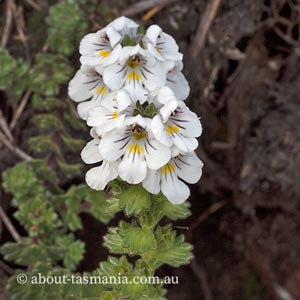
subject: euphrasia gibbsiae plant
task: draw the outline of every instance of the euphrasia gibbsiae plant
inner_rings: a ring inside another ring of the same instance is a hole
[[[82,160],[88,164],[100,164],[88,171],[86,175],[86,182],[92,189],[103,190],[109,182],[119,177],[129,184],[140,184],[151,194],[162,193],[172,204],[181,204],[189,197],[190,191],[186,183],[196,183],[201,177],[203,164],[193,151],[198,147],[197,137],[201,136],[202,129],[200,121],[196,114],[190,111],[184,101],[189,96],[189,85],[182,72],[183,66],[181,54],[175,40],[157,25],[150,26],[144,34],[140,34],[139,25],[126,17],[120,17],[97,32],[86,35],[80,43],[80,56],[81,67],[69,84],[69,96],[78,103],[78,114],[92,127],[90,132],[92,139],[84,148],[81,153]]]
[[[98,284],[94,285],[76,284],[39,285],[30,283],[30,278],[39,274],[46,276],[66,275],[89,276],[126,276],[129,282],[133,276],[153,276],[161,265],[176,267],[189,263],[192,257],[192,246],[172,229],[172,225],[165,222],[161,226],[160,221],[165,217],[173,221],[186,218],[190,214],[188,202],[183,203],[190,193],[186,183],[196,183],[201,175],[202,164],[193,151],[197,148],[197,138],[201,133],[201,126],[197,116],[188,109],[184,102],[189,93],[189,86],[183,74],[182,56],[174,39],[165,33],[156,25],[151,26],[144,35],[136,23],[124,17],[119,18],[100,31],[85,36],[80,45],[81,67],[69,85],[69,96],[78,103],[78,113],[91,127],[92,140],[82,149],[82,159],[87,163],[96,165],[87,172],[86,180],[91,189],[85,184],[76,184],[73,179],[80,174],[80,165],[70,165],[66,150],[78,153],[82,141],[72,138],[72,130],[78,130],[83,127],[71,114],[65,101],[59,98],[64,84],[70,77],[71,64],[67,56],[74,53],[78,37],[87,27],[87,18],[74,0],[68,0],[53,6],[48,19],[49,26],[48,41],[51,53],[37,53],[34,65],[29,68],[29,90],[33,92],[32,102],[37,111],[34,122],[41,131],[41,135],[30,139],[29,145],[40,158],[18,163],[3,174],[4,189],[14,196],[13,204],[16,208],[15,217],[24,229],[20,241],[10,242],[1,247],[1,252],[7,261],[13,261],[21,268],[9,279],[8,288],[12,300],[38,300],[56,297],[65,300],[110,300],[119,299],[142,300],[164,300],[166,292],[162,284]],[[76,271],[84,253],[84,244],[75,233],[83,227],[80,217],[80,213],[90,214],[99,221],[107,223],[121,210],[131,219],[109,228],[104,238],[104,245],[109,251],[111,256],[92,272],[80,274]],[[23,284],[16,282],[19,272],[27,274],[29,281]],[[60,16],[70,15],[67,19]]]

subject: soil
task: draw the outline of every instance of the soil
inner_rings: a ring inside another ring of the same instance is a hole
[[[163,267],[158,271],[162,275],[179,275],[180,285],[168,286],[168,299],[173,300],[181,299],[188,300],[265,300],[300,300],[300,115],[300,45],[299,40],[300,2],[296,0],[234,0],[222,1],[208,33],[206,43],[195,59],[191,57],[190,50],[200,21],[210,0],[176,1],[162,8],[149,20],[145,22],[145,26],[155,23],[175,37],[184,55],[184,72],[191,86],[191,94],[187,102],[200,117],[204,130],[200,143],[198,154],[205,164],[203,176],[198,185],[192,187],[192,217],[177,224],[189,230],[179,229],[195,247],[194,252],[195,258],[192,264],[178,269]],[[97,243],[101,248],[101,240],[92,233],[99,231],[105,233],[105,227],[84,215],[85,230],[78,234],[90,244]],[[106,255],[105,250],[96,252],[92,245],[80,269],[90,270],[97,266],[99,261]],[[133,1],[102,1],[112,7],[116,15],[137,2]],[[2,161],[0,167],[6,168],[15,163],[9,160],[7,164]],[[134,17],[139,21],[145,13],[139,13]]]

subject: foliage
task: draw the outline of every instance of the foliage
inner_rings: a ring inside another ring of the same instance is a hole
[[[15,96],[20,96],[24,91],[27,85],[27,81],[24,77],[27,72],[28,72],[29,68],[29,64],[22,59],[17,59],[10,55],[6,49],[0,48],[0,90],[8,90]]]
[[[190,213],[188,203],[174,206],[162,195],[151,195],[139,185],[130,186],[118,180],[112,182],[107,193],[92,190],[84,184],[73,184],[82,181],[83,170],[78,154],[84,145],[80,137],[86,129],[73,112],[65,95],[65,88],[73,73],[72,57],[88,26],[88,16],[108,9],[94,0],[51,1],[50,7],[44,7],[40,15],[45,16],[46,22],[42,24],[36,12],[28,10],[29,30],[36,28],[40,36],[33,36],[33,49],[37,49],[30,60],[24,56],[13,54],[8,50],[0,49],[0,90],[4,91],[10,102],[18,101],[26,90],[32,91],[30,104],[34,114],[30,121],[35,133],[28,141],[29,148],[36,159],[19,163],[3,172],[3,186],[6,192],[13,195],[12,205],[17,209],[13,215],[26,232],[19,242],[8,242],[0,248],[5,260],[16,263],[20,269],[9,280],[8,289],[12,299],[35,300],[56,298],[65,300],[70,299],[100,300],[104,299],[165,300],[165,289],[160,285],[121,284],[117,285],[75,285],[70,283],[63,285],[36,285],[28,283],[23,285],[17,283],[16,276],[21,272],[28,274],[31,278],[39,273],[45,275],[69,275],[75,274],[80,277],[96,275],[116,276],[120,273],[129,277],[135,276],[154,275],[156,271],[163,263],[175,267],[188,263],[192,256],[192,246],[184,241],[184,237],[176,235],[170,225],[160,226],[159,222],[165,217],[174,220],[187,218]],[[78,274],[76,270],[84,255],[84,243],[76,237],[76,232],[83,227],[80,214],[87,213],[106,225],[119,211],[124,211],[126,217],[131,217],[130,221],[120,221],[117,227],[110,227],[104,239],[104,244],[112,254],[124,256],[118,257],[110,257],[91,273]],[[153,107],[149,106],[145,110],[145,114],[153,115]],[[39,45],[39,41],[45,41],[45,45]],[[104,19],[110,19],[109,12]],[[129,262],[127,257],[133,257]]]
[[[49,34],[48,38],[49,48],[53,51],[66,55],[71,55],[78,47],[78,43],[84,34],[87,27],[86,21],[76,1],[67,1],[52,6],[50,10],[49,15],[47,18],[47,22],[49,30]]]

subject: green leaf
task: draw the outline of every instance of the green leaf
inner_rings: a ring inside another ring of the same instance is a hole
[[[80,139],[76,139],[69,136],[69,135],[65,133],[61,135],[61,137],[63,142],[66,146],[70,152],[75,153],[79,153],[83,148],[86,143],[84,140]]]
[[[152,195],[152,199],[155,212],[160,212],[165,216],[174,221],[178,219],[185,219],[191,215],[190,206],[190,205],[187,201],[182,204],[178,205],[171,204],[169,200],[161,193],[157,195]]]
[[[127,253],[133,255],[140,254],[156,247],[156,241],[152,230],[138,227],[133,224],[121,221],[118,227],[110,228],[108,234],[104,238],[104,244],[112,253],[119,254]]]
[[[74,270],[79,262],[82,260],[83,256],[85,250],[83,242],[75,239],[73,234],[69,234],[69,235],[62,236],[58,236],[56,239],[56,243],[57,245],[60,249],[60,253],[62,260],[63,258],[63,263],[66,268],[70,270]]]
[[[106,224],[114,217],[115,213],[119,211],[118,207],[116,207],[113,199],[109,201],[105,199],[105,193],[102,191],[97,191],[92,189],[87,186],[84,187],[86,187],[85,198],[86,202],[92,205],[89,209],[88,212],[92,214],[95,218],[99,220],[103,223]]]
[[[158,269],[162,264],[167,264],[174,267],[178,267],[182,265],[188,264],[193,257],[192,251],[193,247],[191,244],[185,242],[183,235],[176,237],[176,232],[172,231],[170,224],[163,227],[158,227],[155,233],[155,237],[157,242],[157,249],[146,251],[142,256],[144,260],[150,262],[148,263]]]
[[[116,227],[110,227],[112,228],[108,228],[108,232],[104,237],[104,246],[108,248],[112,254],[122,254],[127,253],[127,249],[125,248],[123,239],[120,235],[119,233],[119,229]]]
[[[20,198],[24,196],[39,192],[42,192],[44,188],[40,185],[38,180],[32,168],[28,162],[22,162],[15,165],[14,167],[7,170],[3,173],[3,186],[6,191],[14,194],[16,198]]]
[[[4,256],[4,259],[8,261],[13,261],[20,265],[27,266],[35,263],[39,261],[51,261],[46,250],[42,245],[32,244],[30,240],[26,238],[23,238],[20,243],[16,243],[10,242],[7,243],[1,247],[1,252]]]
[[[35,116],[34,115],[33,122],[41,129],[61,129],[63,128],[63,124],[61,122],[54,114],[39,114]]]
[[[30,149],[36,153],[49,153],[49,151],[57,153],[59,153],[59,150],[57,146],[53,143],[51,135],[41,135],[39,136],[31,137],[28,142],[29,144]]]
[[[147,228],[154,228],[164,216],[165,216],[172,220],[183,219],[187,218],[190,214],[190,208],[189,210],[190,205],[188,202],[178,205],[174,205],[168,201],[164,195],[160,193],[161,194],[155,195],[151,195],[151,199],[152,205],[150,210],[142,213],[139,217],[139,223],[142,227]]]
[[[29,74],[29,83],[30,89],[39,94],[47,96],[55,96],[59,94],[60,84],[67,83],[71,76],[72,70],[68,61],[63,56],[50,54],[46,53],[39,53],[36,57],[36,63],[30,71]]]
[[[74,270],[79,262],[82,260],[84,252],[84,244],[80,241],[76,241],[69,245],[68,250],[65,255],[63,261],[65,267],[70,270]]]
[[[53,51],[58,52],[65,55],[70,55],[78,49],[79,41],[83,36],[86,30],[87,26],[87,19],[84,18],[79,7],[75,1],[68,3],[64,2],[51,6],[50,13],[46,20],[49,26],[49,34],[48,38],[49,48]]]
[[[149,250],[152,249],[156,248],[156,241],[153,233],[152,230],[145,229],[137,227],[131,227],[126,230],[120,232],[121,235],[124,241],[124,246],[128,248],[130,254],[139,254]]]
[[[123,192],[116,196],[119,200],[120,198],[120,204],[119,202],[120,207],[124,209],[126,214],[129,216],[138,214],[144,210],[148,210],[150,208],[151,204],[150,194],[140,185],[134,185],[132,186],[131,186]]]
[[[105,276],[115,276],[121,274],[130,274],[133,272],[133,268],[132,264],[127,261],[129,260],[125,257],[127,256],[122,256],[119,258],[111,257],[111,256],[105,261],[100,263],[100,267],[94,274]]]
[[[25,90],[27,86],[27,82],[25,74],[28,72],[29,66],[27,63],[20,59],[16,59],[10,55],[6,49],[0,48],[0,90],[9,89],[9,92],[12,92],[14,96],[20,97]]]
[[[86,130],[86,124],[81,120],[79,118],[68,112],[64,112],[64,119],[67,125],[71,126],[72,129],[77,130]]]
[[[57,161],[59,167],[65,175],[68,178],[72,178],[76,176],[78,176],[82,174],[82,164],[70,164],[65,161],[61,158],[58,158]]]
[[[43,110],[50,111],[56,109],[62,109],[66,107],[66,106],[65,102],[53,97],[47,97],[43,98],[41,95],[35,94],[31,97],[31,102],[34,109],[39,110]]]

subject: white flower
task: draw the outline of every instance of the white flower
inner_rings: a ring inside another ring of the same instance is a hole
[[[102,99],[109,93],[109,89],[104,83],[100,74],[96,72],[94,68],[83,66],[75,75],[69,84],[68,91],[69,96],[73,101],[78,102],[83,102],[78,105],[77,109],[79,114],[82,119],[86,119],[88,110],[96,106],[101,103]],[[85,101],[89,99],[91,101]]]
[[[113,35],[109,35],[109,29],[105,28],[95,33],[88,34],[81,40],[80,45],[80,54],[82,55],[80,58],[80,62],[85,65],[92,66],[105,66],[115,62],[118,58],[120,54],[122,48],[123,47],[119,44],[114,45],[115,42],[120,41],[121,37],[120,35],[115,36],[114,31]],[[114,40],[114,43],[110,40]]]
[[[123,39],[126,35],[133,37],[136,35],[136,32],[139,25],[131,20],[125,17],[120,17],[109,24],[104,28],[94,33],[87,34],[80,42],[80,54],[82,55],[80,59],[81,63],[90,66],[99,66],[104,67],[110,64],[115,62],[118,58],[122,49],[121,43]]]
[[[128,91],[131,97],[135,101],[140,101],[140,103],[144,103],[147,98],[148,91],[152,91],[156,88],[163,86],[166,82],[166,67],[162,62],[156,61],[153,57],[148,55],[146,51],[138,45],[136,46],[128,46],[123,48],[117,63],[115,63],[105,68],[103,72],[103,79],[106,85],[113,90],[117,90],[124,88]]]
[[[123,39],[126,35],[129,36],[131,38],[135,38],[137,33],[137,30],[139,26],[137,23],[126,17],[122,16],[109,23],[107,26],[109,28],[111,27],[115,29],[121,36]]]
[[[175,61],[182,60],[183,55],[178,52],[179,48],[173,37],[163,32],[161,28],[157,25],[153,25],[148,28],[144,37],[142,41],[144,45],[146,45],[147,50],[156,58],[161,61]]]
[[[190,88],[188,83],[185,77],[182,72],[183,67],[183,63],[181,61],[177,61],[174,66],[167,74],[167,81],[166,85],[174,92],[175,96],[178,100],[185,100],[188,96],[190,92]]]
[[[122,160],[118,168],[118,173],[121,178],[129,183],[134,184],[140,183],[146,176],[147,168],[152,169],[158,169],[168,162],[171,157],[171,153],[170,148],[164,146],[153,138],[147,130],[147,124],[150,120],[145,119],[138,115],[130,121],[129,126],[116,130],[111,131],[103,135],[99,145],[100,153],[104,159],[111,161],[115,161],[122,157]]]
[[[184,202],[190,195],[190,191],[187,185],[182,181],[180,179],[184,180],[185,182],[194,184],[199,180],[202,174],[202,170],[203,164],[193,151],[192,152],[184,155],[180,155],[176,157],[171,159],[168,163],[158,170],[148,170],[147,175],[145,179],[142,184],[145,189],[151,193],[156,194],[161,191],[171,203],[176,204],[180,204]]]
[[[103,190],[110,181],[115,179],[118,175],[118,170],[117,172],[118,165],[120,161],[119,160],[112,162],[104,160],[100,154],[99,149],[99,142],[100,140],[98,136],[93,133],[92,130],[91,135],[95,138],[86,144],[82,151],[81,156],[83,161],[88,164],[92,164],[102,162],[100,166],[92,168],[87,172],[85,178],[88,185],[92,188],[96,190]]]
[[[102,135],[107,132],[118,128],[122,126],[126,126],[125,121],[126,116],[132,116],[134,109],[133,104],[128,94],[125,91],[111,92],[102,102],[99,106],[95,107],[88,112],[87,125],[95,127],[97,134]]]
[[[154,103],[157,108],[159,109],[165,105],[165,104],[169,103],[174,100],[177,101],[173,91],[168,87],[167,86],[163,86],[154,90],[154,91],[150,93],[147,101],[151,103]]]
[[[153,134],[156,139],[166,146],[171,147],[173,144],[183,152],[190,152],[196,149],[198,145],[196,138],[200,136],[202,132],[202,127],[200,122],[196,114],[190,111],[186,105],[181,101],[171,100],[160,109],[160,115],[156,115],[152,120],[151,125],[151,129]]]
[[[173,38],[156,25],[150,26],[144,36],[138,33],[138,24],[125,17],[120,17],[115,20],[99,31],[86,35],[80,43],[80,61],[83,65],[70,82],[68,91],[70,98],[79,103],[78,108],[79,115],[92,127],[91,134],[93,138],[84,148],[81,153],[82,160],[88,164],[100,164],[86,172],[86,182],[92,189],[103,190],[107,184],[118,176],[130,184],[142,184],[150,193],[157,193],[161,192],[174,204],[182,203],[188,198],[190,191],[186,183],[196,183],[201,176],[203,164],[194,152],[198,145],[197,137],[201,136],[202,128],[199,119],[196,114],[190,111],[183,101],[188,97],[190,90],[188,83],[182,72],[183,67],[182,58],[178,45]]]

